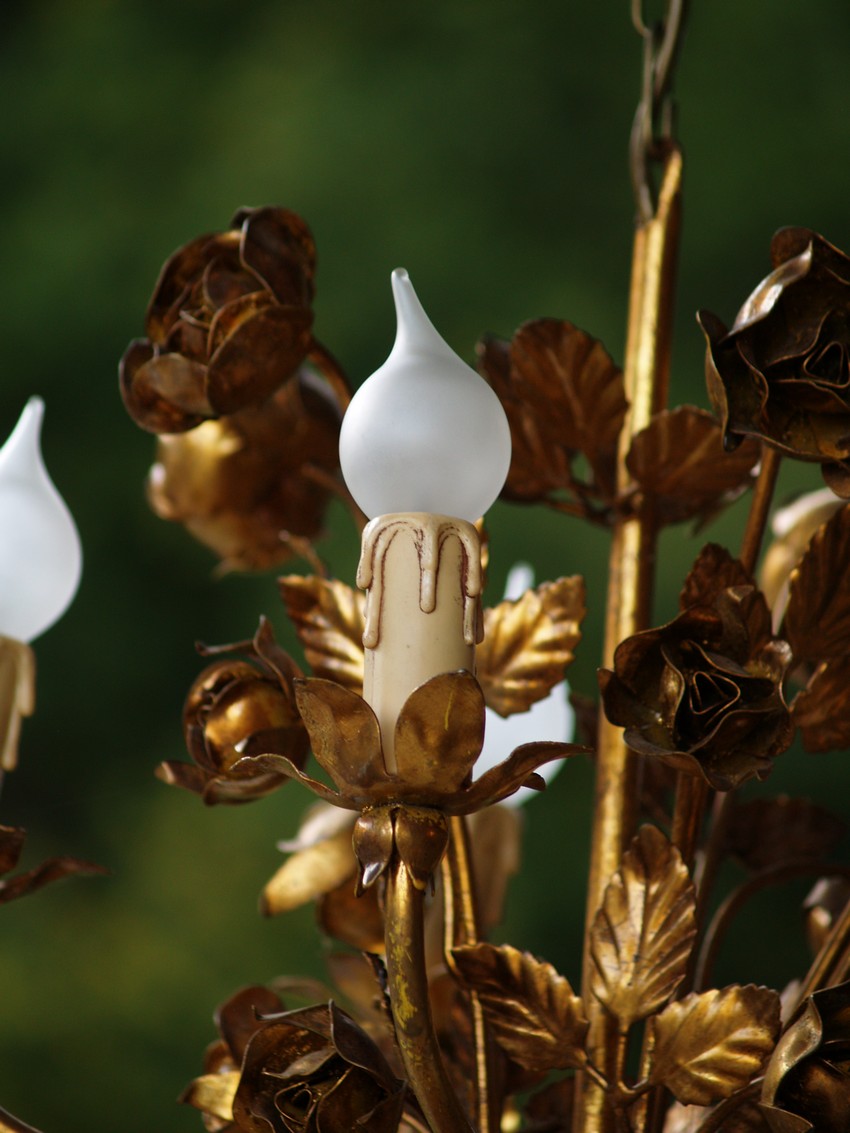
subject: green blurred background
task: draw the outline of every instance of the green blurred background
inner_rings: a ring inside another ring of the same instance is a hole
[[[468,358],[483,331],[509,335],[523,321],[543,314],[570,318],[622,357],[633,208],[627,173],[627,139],[639,88],[641,48],[626,3],[553,3],[548,0],[433,0],[426,5],[277,0],[3,0],[0,10],[0,195],[3,217],[1,432],[6,435],[31,392],[46,397],[45,460],[80,524],[86,559],[84,583],[69,615],[37,644],[39,708],[24,730],[21,766],[3,789],[0,821],[29,828],[26,866],[49,854],[73,853],[110,867],[110,877],[73,880],[5,908],[0,917],[0,1104],[53,1133],[199,1129],[200,1118],[173,1100],[200,1065],[214,1006],[243,983],[322,969],[322,950],[308,913],[266,922],[255,911],[259,890],[281,860],[274,841],[293,833],[306,800],[295,788],[243,809],[211,809],[152,778],[155,763],[183,755],[179,721],[183,695],[201,665],[192,642],[242,640],[265,611],[289,642],[272,575],[214,577],[212,556],[147,511],[142,488],[153,445],[126,417],[116,390],[116,363],[141,322],[160,264],[174,248],[202,232],[224,228],[237,206],[280,203],[304,215],[320,248],[316,329],[357,384],[384,359],[394,335],[388,272],[406,265],[433,320],[453,346]],[[844,0],[802,4],[774,0],[695,2],[679,74],[679,133],[686,151],[685,229],[674,360],[674,397],[704,405],[702,345],[692,312],[705,305],[728,320],[768,266],[769,236],[781,224],[805,224],[849,248],[850,9]],[[591,777],[589,767],[575,761],[527,812],[525,882],[512,886],[505,936],[578,978]],[[540,579],[578,571],[588,578],[592,612],[571,680],[581,692],[595,689],[607,541],[597,532],[538,510],[497,505],[492,512],[491,600],[517,557],[532,560]],[[793,913],[763,908],[753,945],[725,962],[725,977],[781,984],[792,972],[775,939],[797,932]],[[846,758],[787,755],[769,784],[826,798],[847,797]],[[657,614],[671,614],[681,577],[700,544],[678,528],[662,540]],[[322,551],[339,577],[352,578],[357,550],[344,516],[334,513]],[[819,485],[815,468],[785,470],[781,495]],[[744,514],[741,505],[708,533],[735,542]]]

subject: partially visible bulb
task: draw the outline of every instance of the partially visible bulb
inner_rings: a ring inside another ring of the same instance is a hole
[[[78,532],[68,509],[49,477],[41,456],[40,433],[45,403],[33,396],[27,403],[13,432],[0,450],[0,634],[27,643],[48,629],[65,611],[75,595],[81,577],[82,555]]]
[[[475,765],[476,779],[505,758],[520,745],[540,740],[572,741],[575,729],[575,712],[569,700],[569,683],[565,680],[552,688],[545,698],[534,703],[527,711],[503,717],[487,707],[485,711],[485,736],[483,749]],[[516,600],[534,585],[534,571],[527,563],[518,563],[509,572],[503,598],[511,601]],[[541,793],[530,788],[521,788],[500,804],[512,807],[522,805]],[[548,783],[560,771],[564,760],[554,760],[541,766],[537,772]]]
[[[416,512],[447,515],[475,522],[493,504],[507,477],[511,454],[510,430],[503,408],[491,386],[455,354],[434,328],[420,304],[405,269],[396,269],[391,276],[398,323],[396,340],[387,361],[358,389],[345,414],[340,437],[340,461],[344,479],[357,504],[371,518],[389,513]]]

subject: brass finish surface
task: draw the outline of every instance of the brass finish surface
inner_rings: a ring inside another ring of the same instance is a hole
[[[444,900],[444,929],[446,961],[451,971],[456,972],[452,951],[459,946],[476,944],[481,935],[477,908],[475,879],[473,873],[470,840],[466,817],[453,815],[449,821],[449,843],[442,865]],[[497,1077],[496,1054],[478,993],[470,989],[469,996],[475,1056],[475,1084],[476,1126],[480,1133],[498,1133],[500,1126],[500,1107],[497,1091]]]
[[[386,962],[389,991],[397,1040],[409,1083],[434,1133],[471,1133],[472,1126],[464,1113],[447,1077],[437,1041],[430,1004],[423,936],[423,911],[424,893],[415,886],[400,858],[396,854],[387,871],[385,899]]]
[[[629,487],[624,458],[632,437],[649,423],[650,417],[664,407],[667,394],[673,290],[679,229],[682,158],[675,148],[668,156],[657,214],[635,234],[625,370],[626,394],[630,404],[621,438],[621,489]],[[637,779],[636,761],[627,750],[620,727],[612,726],[603,714],[599,723],[598,754],[586,921],[589,930],[600,906],[605,887],[617,868],[627,841],[634,829]],[[604,664],[611,664],[617,644],[649,624],[656,535],[651,515],[639,509],[635,517],[621,518],[614,530],[611,552],[604,654]],[[575,1133],[602,1133],[613,1128],[614,1117],[598,1087],[585,1080],[577,1098]],[[591,1029],[591,1058],[604,1066],[609,1044],[610,1025],[602,1008],[588,992],[590,975],[589,934],[586,930],[583,987]]]

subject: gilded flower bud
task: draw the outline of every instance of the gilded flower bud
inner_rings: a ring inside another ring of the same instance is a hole
[[[338,468],[338,440],[340,423],[348,395],[344,379],[323,356],[322,372],[306,365],[266,401],[217,420],[209,420],[189,432],[159,437],[156,458],[147,487],[152,507],[161,518],[183,523],[192,535],[215,552],[226,569],[265,569],[283,562],[293,554],[293,542],[318,536],[331,492],[320,477],[333,478]],[[321,475],[305,474],[307,466]]]
[[[625,742],[636,752],[657,758],[675,767],[700,774],[717,790],[728,790],[753,777],[763,778],[769,773],[772,759],[790,745],[793,730],[781,686],[791,656],[787,643],[771,636],[769,612],[761,594],[749,586],[723,588],[708,604],[689,607],[667,625],[639,633],[623,641],[615,652],[614,671],[602,670],[600,678],[605,713],[611,722],[625,728]]]
[[[397,1079],[377,1045],[352,1018],[332,1003],[269,1017],[260,1022],[245,1051],[239,1084],[233,1100],[233,1116],[237,1130],[268,1130],[272,1133],[319,1133],[323,1131],[367,1128],[375,1133],[396,1133],[406,1098],[406,1084]]]
[[[770,246],[774,270],[762,281],[741,308],[730,331],[711,312],[701,311],[698,317],[707,340],[706,375],[710,397],[722,420],[726,443],[731,447],[743,436],[756,436],[792,457],[824,463],[841,462],[850,458],[850,320],[847,313],[850,300],[850,259],[816,233],[803,228],[785,228],[776,233]]]
[[[131,342],[120,364],[120,385],[126,408],[139,426],[153,433],[184,432],[207,420],[263,402],[295,372],[310,348],[315,248],[308,228],[297,214],[281,208],[267,207],[237,211],[227,232],[202,236],[177,250],[163,266],[149,305],[145,325],[147,337]]]
[[[782,1036],[767,1067],[761,1100],[771,1128],[777,1130],[815,1130],[819,1133],[843,1133],[847,1128],[847,1101],[850,1088],[850,983],[842,984],[815,992],[806,1002],[805,1006]]]
[[[263,796],[286,781],[287,776],[276,770],[239,765],[242,758],[263,752],[283,755],[297,767],[303,766],[308,752],[308,738],[293,699],[291,680],[297,672],[293,662],[275,645],[268,623],[263,621],[253,643],[244,648],[253,650],[256,660],[221,659],[208,666],[193,683],[184,706],[183,720],[186,745],[194,763],[163,762],[156,773],[167,782],[200,794],[207,803],[240,802]]]

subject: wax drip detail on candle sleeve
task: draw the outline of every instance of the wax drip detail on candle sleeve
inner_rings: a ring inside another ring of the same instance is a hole
[[[462,546],[463,562],[462,590],[463,594],[463,629],[466,645],[473,645],[482,639],[478,602],[483,584],[478,536],[473,526],[450,517],[418,513],[380,517],[370,522],[363,532],[362,553],[357,575],[357,586],[367,591],[367,596],[363,642],[366,648],[375,649],[380,641],[384,562],[391,543],[405,528],[412,534],[420,566],[419,606],[425,614],[435,610],[440,561],[443,545],[450,538],[457,538]]]

